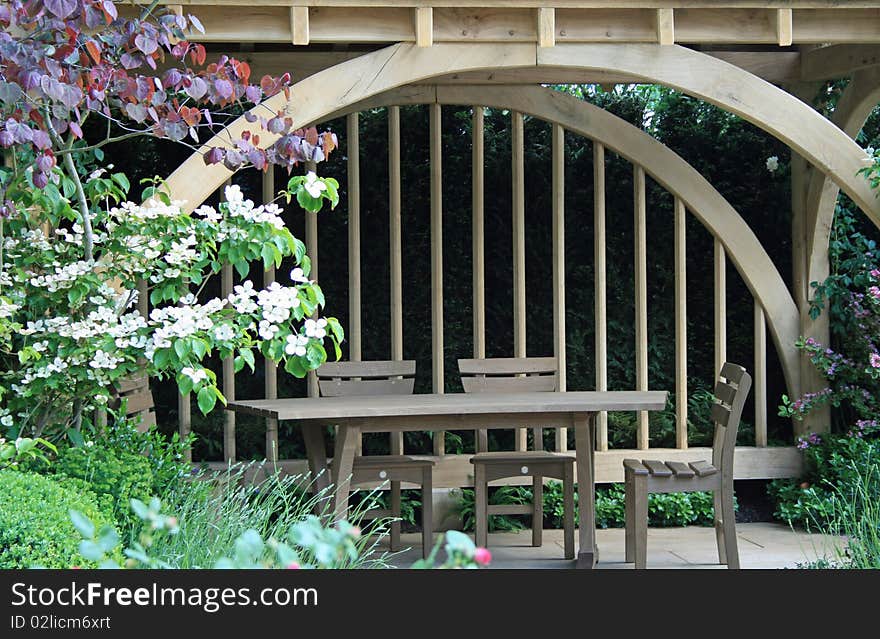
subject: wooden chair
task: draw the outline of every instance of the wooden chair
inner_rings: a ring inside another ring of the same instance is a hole
[[[390,545],[392,550],[400,549],[401,481],[420,485],[422,493],[422,534],[423,556],[427,557],[432,548],[432,479],[434,461],[401,455],[385,455],[365,456],[357,455],[354,461],[351,485],[390,482],[391,507],[386,510],[371,510],[366,514],[369,519],[391,516],[399,519],[391,524]],[[402,361],[336,362],[326,363],[317,370],[320,392],[323,397],[411,394],[414,388],[415,360]]]
[[[743,407],[751,386],[751,377],[743,367],[730,363],[724,363],[714,392],[716,400],[710,412],[715,426],[711,463],[702,460],[688,463],[627,459],[623,461],[625,473],[626,561],[635,563],[637,569],[646,568],[647,543],[648,493],[712,491],[714,499],[714,522],[720,563],[732,569],[740,568],[735,528],[733,477],[734,450]]]
[[[470,461],[474,465],[476,544],[486,547],[488,537],[488,517],[492,515],[532,514],[532,544],[537,547],[542,545],[543,510],[543,477],[559,478],[563,483],[564,501],[564,552],[567,559],[574,559],[574,459],[570,456],[554,454],[543,450],[542,428],[534,428],[535,451],[485,452],[485,445],[478,443],[478,452]],[[552,392],[557,390],[557,361],[555,357],[534,358],[459,359],[458,364],[465,393],[485,392],[502,393],[536,392]],[[529,475],[532,479],[534,502],[530,505],[488,505],[488,483],[499,479]],[[477,442],[485,442],[485,432],[478,432]]]

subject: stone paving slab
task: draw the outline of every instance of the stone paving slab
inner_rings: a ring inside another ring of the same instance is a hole
[[[822,556],[833,556],[835,548],[843,544],[839,538],[793,530],[786,525],[774,523],[748,523],[737,525],[741,566],[746,569],[772,569],[791,568]],[[683,528],[650,528],[648,534],[648,567],[671,569],[723,569],[718,560],[714,529],[704,527],[687,527]],[[540,569],[562,569],[574,567],[574,562],[563,558],[562,530],[544,530],[544,546],[537,548],[531,547],[531,531],[512,533],[494,533],[489,536],[489,548],[493,554],[492,568]],[[600,569],[632,569],[632,565],[624,562],[624,529],[608,529],[597,531]],[[395,566],[405,568],[421,557],[419,534],[404,534],[401,539],[404,545],[414,544],[412,548],[395,556],[392,561]]]

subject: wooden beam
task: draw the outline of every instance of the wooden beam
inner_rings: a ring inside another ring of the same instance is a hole
[[[278,397],[277,374],[277,364],[268,358],[264,360],[264,395],[266,399],[274,399]],[[273,200],[275,195],[274,166],[262,173],[262,202],[267,203]],[[266,421],[267,445],[267,459],[273,459],[269,456],[268,451],[274,451],[277,455],[277,437],[278,427],[277,420],[268,417]],[[269,286],[277,278],[274,264],[264,271],[263,278],[264,287]]]
[[[430,7],[416,7],[414,10],[415,40],[418,47],[430,47],[433,43],[433,9]]]
[[[594,140],[593,145],[594,228],[594,280],[595,356],[595,391],[607,391],[607,293],[606,270],[606,204],[605,159],[604,144]],[[597,450],[604,451],[608,449],[607,412],[600,412],[596,418],[596,442]]]
[[[676,197],[674,207],[674,260],[675,282],[674,286],[675,312],[675,388],[676,436],[676,448],[685,450],[688,446],[688,432],[687,427],[688,419],[687,344],[687,320],[686,219],[687,213],[685,205],[681,198]]]
[[[557,359],[558,371],[557,391],[565,392],[567,388],[566,326],[565,250],[565,129],[557,123],[552,125],[552,226],[553,296],[554,352]],[[560,452],[567,450],[567,429],[561,428],[555,431],[555,451]]]
[[[714,373],[716,379],[720,373],[721,369],[727,358],[727,332],[726,328],[727,322],[726,297],[726,254],[724,246],[716,236],[714,242],[714,257],[713,261],[714,283],[714,362],[715,366]]]
[[[767,371],[766,321],[764,312],[759,302],[755,299],[754,306],[754,384],[755,420],[755,445],[759,447],[767,446]]]
[[[648,390],[648,345],[647,322],[647,252],[646,209],[646,183],[644,167],[634,164],[634,202],[635,216],[634,225],[635,247],[635,317],[636,339],[636,390]],[[642,450],[649,448],[649,417],[647,411],[638,412],[637,438],[636,447]]]
[[[485,160],[484,155],[484,106],[472,106],[472,258],[473,262],[472,273],[473,315],[473,356],[477,359],[484,359],[486,355],[485,310],[485,246],[484,201],[485,192],[484,181]],[[475,448],[477,453],[488,451],[488,439],[486,429],[480,429],[475,434]]]
[[[775,24],[778,46],[791,46],[793,41],[793,13],[791,8],[786,9],[777,9],[775,12]]]
[[[806,81],[829,80],[848,76],[859,70],[874,67],[880,65],[880,45],[874,44],[837,44],[818,47],[801,53],[801,79]]]
[[[662,8],[656,10],[656,20],[657,42],[663,45],[671,45],[675,43],[674,9],[670,8]]]
[[[360,263],[361,259],[360,240],[360,188],[359,155],[359,113],[352,113],[347,118],[346,139],[348,146],[347,156],[348,198],[348,261],[349,287],[349,314],[347,335],[349,344],[349,361],[360,361],[362,348],[361,321],[361,276]]]
[[[290,20],[291,42],[295,45],[308,45],[310,41],[309,8],[304,6],[292,6],[290,9]]]
[[[442,216],[443,212],[442,195],[442,147],[441,108],[440,104],[434,103],[429,106],[430,122],[429,130],[430,138],[430,172],[431,210],[430,220],[431,254],[432,327],[432,389],[434,393],[444,393],[444,346],[443,289],[443,253]],[[445,452],[445,435],[442,431],[433,433],[433,444],[434,454],[442,456]]]
[[[524,155],[524,123],[522,113],[511,110],[512,230],[513,280],[512,284],[513,294],[513,357],[526,357],[527,351],[526,322],[526,282],[525,259],[525,222]],[[526,429],[516,429],[515,450],[526,450]]]
[[[555,46],[556,37],[555,34],[555,8],[550,8],[542,7],[537,10],[537,23],[538,45],[542,47],[550,47]]]
[[[401,154],[400,131],[400,106],[390,106],[388,110],[389,203],[390,300],[391,304],[391,360],[402,360],[404,355],[402,293],[402,241],[401,218]],[[390,452],[394,455],[404,455],[404,444],[403,433],[390,433]]]

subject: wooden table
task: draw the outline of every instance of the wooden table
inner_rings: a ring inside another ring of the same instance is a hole
[[[377,432],[467,430],[522,427],[571,428],[575,432],[579,513],[579,540],[578,567],[592,568],[598,558],[595,540],[593,430],[595,415],[602,411],[634,411],[663,410],[668,394],[664,391],[613,391],[607,392],[575,391],[558,393],[538,392],[511,394],[424,394],[362,397],[302,398],[240,401],[230,402],[227,409],[278,420],[295,420],[301,423],[306,444],[309,467],[314,476],[327,468],[327,458],[321,426],[338,425],[329,481],[337,488],[334,497],[334,511],[339,518],[347,512],[352,467],[360,432]]]

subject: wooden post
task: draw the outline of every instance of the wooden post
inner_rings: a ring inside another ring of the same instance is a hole
[[[414,10],[414,20],[415,38],[417,46],[422,47],[430,47],[433,43],[433,9],[430,7],[416,7]]]
[[[310,41],[309,7],[298,6],[294,6],[290,8],[290,18],[291,40],[292,44],[297,45],[308,45]]]
[[[550,47],[555,46],[555,9],[542,7],[537,9],[537,25],[538,43],[540,47]]]
[[[485,252],[484,229],[484,110],[482,106],[474,106],[472,117],[472,252],[473,258],[472,281],[473,305],[473,356],[477,359],[485,359]],[[475,450],[479,452],[488,452],[487,430],[481,429],[476,431]]]
[[[553,301],[554,349],[558,367],[557,390],[564,393],[567,387],[566,344],[565,256],[565,214],[564,207],[565,185],[565,130],[560,124],[552,124],[552,229],[553,247],[552,251],[553,269]],[[567,428],[557,428],[555,432],[555,451],[560,452],[567,451]]]
[[[635,249],[635,272],[636,346],[636,390],[648,390],[648,347],[647,324],[647,271],[646,238],[646,193],[645,172],[641,166],[635,165],[634,169]],[[649,448],[649,426],[648,413],[641,410],[638,414],[637,439],[637,449],[645,449]]]
[[[227,409],[224,413],[224,435],[223,440],[224,458],[227,463],[233,463],[236,459],[236,425],[235,412]],[[236,397],[235,386],[234,356],[230,355],[222,360],[222,391],[228,402],[234,402]],[[231,294],[233,289],[233,273],[232,264],[228,262],[222,265],[221,274],[221,296],[225,298]]]
[[[361,284],[360,261],[360,195],[359,172],[359,117],[357,112],[347,115],[346,139],[348,144],[347,161],[348,193],[348,230],[349,322],[347,334],[349,345],[349,361],[361,361]],[[363,449],[361,432],[358,432],[355,454],[360,455]]]
[[[595,345],[595,390],[600,391],[607,391],[607,316],[606,312],[607,296],[606,269],[606,211],[605,158],[604,147],[601,143],[593,141],[594,192],[594,287]],[[599,451],[608,451],[608,441],[607,412],[601,412],[596,415],[596,446]]]
[[[264,394],[266,399],[274,399],[278,398],[277,383],[277,364],[266,357],[264,364]],[[267,451],[266,458],[270,461],[276,461],[278,448],[278,421],[272,418],[266,418],[266,445]],[[274,167],[270,167],[267,171],[262,174],[262,199],[265,204],[272,201],[275,195]],[[263,278],[264,287],[268,286],[276,280],[276,270],[273,264],[270,267],[264,271]]]
[[[662,45],[671,45],[675,43],[674,22],[674,10],[671,8],[661,8],[656,10],[656,21],[657,41]]]
[[[312,280],[317,282],[319,277],[318,230],[318,220],[317,213],[305,211],[305,220],[306,250],[311,262],[311,271],[309,277]],[[319,391],[317,375],[314,371],[309,371],[307,379],[308,397],[319,397]],[[316,171],[316,163],[309,160],[306,164],[306,172],[312,172]]]
[[[717,236],[714,241],[714,329],[715,379],[719,376],[722,366],[727,359],[726,346],[727,341],[726,320],[727,315],[726,308],[726,253],[723,245]]]
[[[775,24],[778,46],[791,46],[793,41],[793,12],[791,8],[786,9],[777,9],[775,12]]]
[[[513,321],[514,357],[522,358],[527,356],[526,339],[526,293],[524,212],[525,204],[524,181],[524,125],[522,113],[511,111],[512,183],[513,285]],[[526,429],[518,428],[515,434],[515,450],[526,451]],[[540,437],[534,442],[537,448],[540,444]]]
[[[442,191],[442,150],[441,105],[433,102],[429,107],[430,121],[430,158],[431,178],[430,182],[431,198],[431,258],[432,300],[432,385],[434,393],[444,393],[443,302]],[[445,433],[437,430],[433,437],[433,451],[435,456],[445,455]]]
[[[688,447],[687,421],[688,417],[687,348],[687,304],[686,263],[686,209],[683,201],[676,196],[674,217],[675,237],[674,252],[675,274],[675,350],[676,448],[683,449]]]
[[[755,445],[759,447],[767,447],[767,401],[766,372],[767,364],[766,321],[764,311],[759,301],[755,299],[754,306],[754,380],[755,422]]]
[[[391,329],[391,356],[393,360],[403,360],[402,272],[401,198],[400,111],[399,106],[390,106],[388,110],[389,181],[389,235],[390,269]],[[392,455],[402,455],[404,451],[404,440],[402,432],[390,434],[390,450]]]

